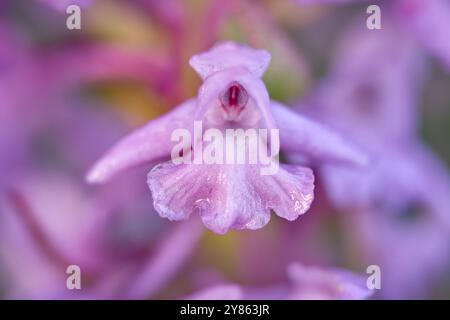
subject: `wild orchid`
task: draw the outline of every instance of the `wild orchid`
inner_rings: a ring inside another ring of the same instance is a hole
[[[229,129],[280,129],[280,141],[273,137],[258,138],[258,146],[275,147],[275,153],[271,152],[270,166],[276,160],[278,143],[285,151],[296,151],[319,161],[331,161],[355,164],[364,164],[366,160],[364,155],[338,135],[316,123],[290,110],[279,102],[271,101],[261,78],[269,64],[270,56],[268,52],[228,42],[216,46],[209,51],[193,56],[189,62],[204,81],[196,98],[186,101],[166,115],[151,122],[124,138],[96,163],[87,176],[87,180],[92,183],[104,182],[116,173],[135,165],[166,159],[171,155],[176,158],[178,151],[173,154],[171,137],[174,131],[181,128],[191,132],[195,121],[201,121],[204,128],[217,130],[223,133]],[[304,167],[283,165],[272,175],[261,174],[262,163],[224,164],[215,162],[208,164],[195,164],[197,159],[195,149],[199,146],[207,147],[205,136],[200,135],[200,141],[192,141],[180,150],[180,157],[194,163],[180,163],[180,159],[164,162],[151,170],[147,181],[153,196],[154,206],[160,215],[171,220],[184,220],[197,211],[206,227],[220,234],[226,233],[230,229],[259,229],[269,222],[271,209],[280,217],[293,221],[308,210],[313,199],[314,179],[312,170]],[[247,143],[243,149],[252,149]]]
[[[449,0],[228,0],[142,0],[120,1],[88,0],[0,0],[0,299],[320,299],[449,298],[450,253],[449,176],[450,92]],[[171,308],[170,312],[194,315],[194,304],[186,300],[184,309]],[[270,307],[271,317],[278,311]]]

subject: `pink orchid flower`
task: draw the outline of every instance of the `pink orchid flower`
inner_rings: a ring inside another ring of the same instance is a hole
[[[192,132],[194,121],[201,121],[204,127],[213,128],[223,133],[228,129],[280,129],[280,145],[283,150],[299,152],[312,160],[364,165],[367,160],[365,155],[332,131],[290,110],[281,104],[270,100],[267,90],[261,78],[269,64],[270,53],[227,41],[191,58],[190,64],[204,81],[196,98],[186,101],[167,114],[150,122],[121,140],[97,162],[87,175],[87,181],[91,183],[104,182],[118,172],[136,165],[167,160],[172,152],[174,144],[171,140],[171,134],[177,129],[183,128]],[[185,220],[194,212],[198,212],[205,226],[217,233],[224,234],[230,229],[259,229],[269,222],[271,209],[280,217],[293,221],[308,210],[313,200],[314,177],[311,169],[298,166],[281,165],[275,174],[265,175],[260,174],[261,164],[193,164],[168,161],[154,167],[148,175],[148,184],[153,195],[154,206],[160,216],[173,220]],[[268,139],[265,145],[277,145],[276,141]],[[184,149],[184,158],[191,150]],[[194,141],[193,148],[199,143]]]

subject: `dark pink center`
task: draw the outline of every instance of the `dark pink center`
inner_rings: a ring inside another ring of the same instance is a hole
[[[221,95],[220,99],[222,106],[226,109],[239,109],[239,110],[244,108],[248,101],[248,96],[247,92],[242,85],[237,82],[232,82],[222,95]]]

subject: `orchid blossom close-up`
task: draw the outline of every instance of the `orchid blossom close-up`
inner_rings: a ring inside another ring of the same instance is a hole
[[[190,60],[191,65],[204,81],[197,98],[186,101],[163,117],[151,122],[123,139],[96,164],[87,177],[88,182],[101,182],[123,169],[144,162],[149,162],[169,156],[173,144],[170,139],[173,130],[193,127],[194,120],[203,121],[205,126],[224,131],[229,128],[257,128],[261,127],[281,129],[279,144],[289,150],[313,155],[316,159],[325,162],[339,161],[358,164],[365,161],[364,156],[338,135],[302,116],[291,111],[280,103],[270,100],[266,88],[260,79],[268,65],[270,58],[269,52],[249,48],[233,43],[223,43],[207,52],[193,56]],[[260,175],[259,165],[249,164],[240,165],[218,164],[199,165],[191,164],[174,164],[170,161],[155,167],[149,174],[147,181],[153,196],[155,208],[161,216],[173,220],[185,220],[194,210],[198,212],[206,226],[217,233],[226,233],[230,227],[234,229],[259,229],[269,222],[271,208],[278,216],[293,221],[308,210],[313,199],[314,177],[310,169],[297,166],[284,166],[272,175]],[[294,135],[297,141],[291,141]]]
[[[277,317],[281,311],[298,312],[297,300],[450,299],[450,147],[450,74],[450,3],[446,0],[168,0],[1,0],[0,5],[0,300],[171,300],[170,304],[154,303],[154,309],[170,318],[216,317],[228,312],[234,316]],[[281,309],[274,300],[292,300]],[[211,300],[248,300],[228,304]]]

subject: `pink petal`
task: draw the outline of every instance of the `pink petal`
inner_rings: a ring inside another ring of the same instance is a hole
[[[167,114],[155,120],[150,121],[148,124],[126,136],[108,151],[93,167],[89,172],[86,178],[89,183],[100,183],[104,182],[117,173],[128,168],[144,163],[167,158],[170,154],[173,144],[170,139],[172,133],[175,129],[182,128],[189,128],[192,121],[192,116],[196,105],[195,100],[188,100]]]
[[[215,46],[208,51],[195,55],[190,59],[189,63],[201,77],[203,79],[204,79],[216,72],[221,71],[234,67],[244,67],[255,76],[259,78],[263,75],[270,61],[270,55],[267,51],[254,49],[244,45],[240,45],[233,42],[226,42]]]
[[[260,229],[270,221],[270,209],[274,210],[279,216],[289,220],[294,220],[307,211],[313,199],[314,179],[311,169],[300,167],[280,167],[275,175],[261,175],[259,171],[260,165],[176,165],[169,161],[155,167],[149,174],[148,183],[153,195],[155,209],[159,212],[160,216],[173,220],[183,220],[188,218],[192,212],[198,212],[206,227],[219,234],[224,234],[230,229]]]
[[[348,163],[363,166],[367,165],[369,161],[368,156],[341,136],[326,127],[319,124],[297,113],[292,111],[287,107],[273,100],[271,106],[272,106],[273,114],[280,130],[280,143],[283,150],[302,153],[308,157],[317,161],[328,162]]]

